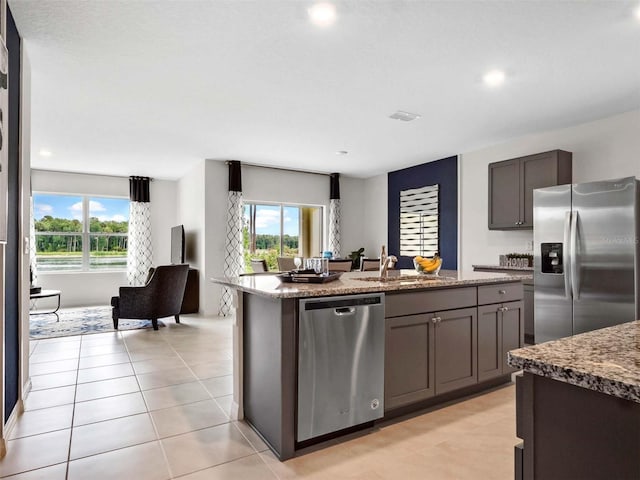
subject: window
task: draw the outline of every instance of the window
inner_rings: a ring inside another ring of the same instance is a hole
[[[66,195],[34,193],[34,217],[36,241],[36,261],[39,272],[126,270],[129,206],[129,200],[122,198],[106,198],[75,195]]]
[[[245,262],[246,269],[250,270],[250,258],[264,258],[270,270],[277,270],[277,257],[308,257],[316,255],[322,250],[322,207],[279,204],[244,203],[244,240]]]

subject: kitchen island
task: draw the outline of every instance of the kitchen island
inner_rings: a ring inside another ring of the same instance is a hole
[[[237,417],[246,419],[281,460],[293,457],[313,444],[327,442],[356,430],[374,427],[374,421],[301,442],[297,436],[299,402],[299,367],[301,303],[314,299],[348,299],[365,294],[383,294],[384,316],[384,360],[380,367],[384,370],[384,398],[379,400],[384,420],[477,392],[509,381],[513,369],[506,364],[506,352],[523,345],[523,294],[521,280],[530,279],[529,275],[517,276],[493,273],[441,271],[439,276],[419,275],[414,271],[393,271],[385,281],[369,272],[344,273],[339,280],[322,284],[303,284],[281,283],[277,276],[261,274],[211,280],[237,291],[236,321],[234,331],[234,409]]]
[[[617,479],[640,479],[640,321],[635,321],[509,352],[509,365],[524,371],[516,383],[517,421],[517,436],[524,441],[515,448],[516,479]]]

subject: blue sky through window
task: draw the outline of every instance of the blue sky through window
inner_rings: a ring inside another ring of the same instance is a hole
[[[98,218],[102,221],[109,220],[120,221],[128,221],[129,217],[129,200],[120,198],[102,198],[92,197],[90,199],[89,216]]]
[[[34,219],[39,220],[48,215],[57,218],[61,218],[82,220],[82,197],[78,196],[39,194],[34,194]],[[113,220],[118,221],[127,221],[129,216],[129,200],[120,198],[102,198],[94,197],[90,199],[90,216],[97,217],[103,221]]]
[[[274,205],[257,205],[256,216],[256,234],[262,234],[280,235],[280,206]],[[299,236],[299,207],[284,206],[283,219],[284,223],[283,230],[285,235]],[[244,205],[244,215],[247,226],[249,221],[249,205]]]

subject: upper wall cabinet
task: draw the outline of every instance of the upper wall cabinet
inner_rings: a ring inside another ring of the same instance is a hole
[[[533,229],[533,189],[572,183],[572,153],[560,150],[554,150],[547,152],[489,164],[488,168],[489,184],[489,199],[488,226],[490,230],[525,229]]]

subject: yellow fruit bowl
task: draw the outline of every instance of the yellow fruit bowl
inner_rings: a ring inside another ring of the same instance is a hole
[[[431,258],[427,258],[418,256],[413,258],[414,267],[417,272],[421,274],[438,275],[439,272],[442,266],[442,259],[437,255]]]

